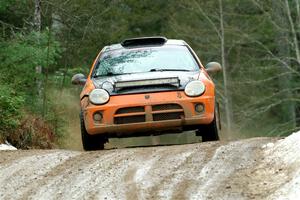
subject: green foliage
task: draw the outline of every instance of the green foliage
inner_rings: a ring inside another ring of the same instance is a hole
[[[0,1],[0,13],[2,13],[6,11],[15,1],[13,0],[7,0],[5,1]]]
[[[27,134],[23,134],[22,129],[19,128],[24,120],[27,122],[26,126],[30,127],[30,121],[26,120],[28,116],[24,116],[26,119],[24,119],[22,114],[24,110],[31,112],[41,113],[42,109],[42,103],[41,96],[38,96],[38,82],[40,82],[42,89],[46,87],[45,82],[46,77],[44,75],[46,72],[51,71],[51,67],[56,65],[57,60],[61,53],[61,49],[53,34],[47,29],[42,32],[37,32],[33,31],[29,32],[23,31],[19,31],[15,28],[13,36],[7,37],[3,35],[5,37],[0,38],[0,98],[1,109],[0,116],[0,138],[4,139],[19,138],[19,142],[27,141],[28,137],[16,137],[16,130],[20,136],[23,135],[25,136],[29,134],[37,135],[39,134],[29,133],[31,128],[26,129]],[[42,73],[36,73],[36,66],[42,66]],[[18,146],[23,146],[15,142],[13,142]],[[32,141],[36,139],[37,138],[31,137]],[[4,27],[3,32],[7,29]],[[32,119],[32,123],[36,122]]]
[[[30,14],[32,7],[32,2],[27,0],[3,0],[1,1],[0,2],[0,11],[1,37],[8,38],[12,37],[16,32],[21,32],[26,31],[28,27],[24,27],[25,23],[24,19],[29,19],[31,15]]]
[[[16,128],[17,128],[20,123],[20,119],[21,119],[23,113],[22,109],[24,105],[24,99],[22,96],[18,96],[14,90],[8,86],[4,85],[0,85],[0,136],[0,140],[2,139],[3,140],[7,136]]]
[[[16,35],[16,37],[11,40],[5,41],[0,42],[0,61],[1,59],[0,68],[0,82],[4,82],[17,87],[18,91],[28,92],[30,91],[34,91],[35,85],[36,80],[40,78],[36,72],[36,66],[49,66],[55,64],[60,52],[58,42],[54,41],[49,32],[47,31],[42,33],[34,32],[25,35],[20,33]]]

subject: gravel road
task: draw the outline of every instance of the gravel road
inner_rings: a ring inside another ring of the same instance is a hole
[[[0,199],[131,199],[253,199],[300,199],[300,131],[284,139],[268,138],[256,138],[232,142],[216,142],[182,145],[130,148],[88,152],[57,150],[0,151]]]

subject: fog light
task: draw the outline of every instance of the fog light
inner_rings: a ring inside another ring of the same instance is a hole
[[[205,112],[204,111],[204,105],[202,104],[196,104],[195,107],[195,111],[199,113]]]
[[[98,112],[93,115],[94,121],[101,121],[103,117],[101,113]]]

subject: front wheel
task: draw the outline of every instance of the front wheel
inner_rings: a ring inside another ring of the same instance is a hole
[[[197,137],[198,136],[202,136],[202,140],[203,142],[212,141],[217,141],[219,140],[218,129],[216,117],[216,114],[212,122],[209,124],[200,125],[200,126],[196,132]]]
[[[80,119],[81,131],[82,141],[83,149],[87,151],[96,150],[102,150],[104,149],[104,145],[106,141],[101,135],[91,135],[87,133],[84,123],[83,114],[81,111],[80,115]]]

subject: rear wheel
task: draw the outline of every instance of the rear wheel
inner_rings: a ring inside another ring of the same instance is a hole
[[[210,141],[215,141],[219,140],[218,129],[217,121],[216,118],[216,114],[212,122],[209,124],[200,125],[200,126],[196,132],[197,137],[198,136],[202,136],[202,140],[203,142]]]
[[[87,151],[96,150],[102,150],[104,149],[104,145],[106,141],[106,139],[100,135],[91,135],[87,133],[84,123],[83,114],[81,111],[80,116],[81,133],[82,139],[83,149]]]

